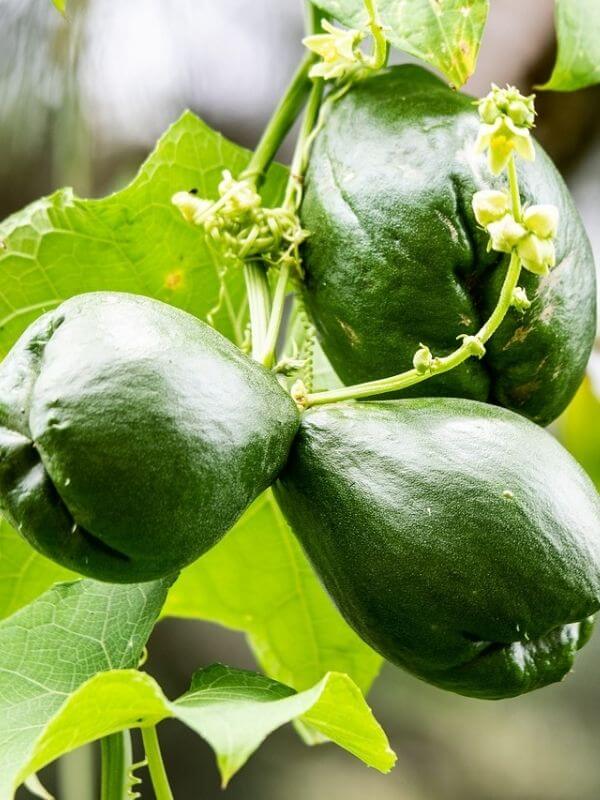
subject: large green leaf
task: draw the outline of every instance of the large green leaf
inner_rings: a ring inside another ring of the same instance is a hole
[[[171,197],[177,190],[197,188],[202,196],[215,197],[223,168],[238,174],[248,162],[249,153],[216,133],[188,111],[163,136],[133,182],[121,191],[100,200],[83,200],[75,197],[69,188],[35,202],[7,219],[0,227],[0,355],[4,354],[27,325],[41,313],[73,295],[94,290],[125,291],[148,295],[178,306],[202,318],[217,305],[220,287],[219,268],[201,230],[186,223],[171,203]],[[235,318],[243,293],[243,279],[239,270],[232,270],[226,282],[231,307],[226,301],[216,320],[217,327],[232,339],[237,339]],[[287,172],[283,167],[275,166],[270,171],[262,191],[267,203],[273,203],[280,194]]]
[[[58,581],[68,580],[74,577],[69,571],[39,554],[0,517],[0,619],[4,619],[32,601]]]
[[[555,13],[558,45],[557,61],[549,81],[541,89],[560,91],[571,91],[600,82],[600,3],[596,0],[556,0],[556,9]]]
[[[0,800],[11,798],[16,786],[27,776],[22,769],[34,759],[38,741],[48,725],[70,696],[98,672],[135,667],[162,607],[169,584],[164,581],[138,585],[118,586],[84,580],[71,583],[59,584],[31,604],[0,624]],[[67,738],[75,736],[73,729],[66,729],[62,735]],[[100,718],[104,710],[100,705],[95,711]]]
[[[305,692],[297,693],[288,687],[255,673],[214,665],[194,674],[190,690],[175,702],[170,702],[150,675],[134,670],[116,670],[100,673],[63,698],[62,704],[36,732],[35,746],[27,757],[17,756],[9,769],[12,784],[0,777],[0,800],[12,800],[14,789],[33,773],[76,747],[122,730],[153,725],[167,718],[176,718],[203,737],[214,749],[224,785],[236,773],[270,733],[290,721],[302,719],[370,766],[386,773],[394,766],[395,758],[383,731],[376,721],[358,689],[347,676],[331,673]],[[29,724],[26,714],[21,723]]]
[[[77,199],[68,188],[27,206],[0,224],[0,356],[4,354],[33,319],[72,295],[93,290],[121,290],[151,295],[204,317],[218,302],[220,283],[215,255],[207,246],[200,230],[187,224],[171,203],[171,195],[181,189],[198,188],[202,195],[215,196],[223,168],[238,174],[248,162],[249,153],[212,130],[188,111],[163,136],[131,184],[123,190],[101,200]],[[14,612],[68,573],[34,553],[3,521],[0,525],[0,618]],[[232,314],[226,302],[214,321],[221,331],[233,339],[237,338],[233,320],[243,295],[243,280],[240,272],[232,271],[226,281]],[[276,165],[269,172],[263,191],[266,203],[274,203],[281,192],[288,171]]]
[[[346,672],[365,693],[379,671],[381,660],[347,625],[325,592],[286,523],[270,491],[259,498],[235,527],[214,549],[185,570],[170,592],[164,611],[167,615],[206,619],[247,633],[259,664],[268,675],[300,691],[314,685],[328,671]]]
[[[489,9],[489,0],[378,0],[379,13],[388,41],[396,47],[422,60],[441,71],[456,88],[461,87],[475,70],[481,40]],[[364,28],[367,19],[363,0],[312,0],[315,4],[349,27]]]

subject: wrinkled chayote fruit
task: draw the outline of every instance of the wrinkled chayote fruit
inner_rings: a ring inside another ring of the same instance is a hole
[[[595,489],[583,471],[555,439],[536,425],[507,410],[473,401],[441,398],[340,404],[310,410],[303,417],[288,463],[275,486],[277,499],[322,580],[348,622],[366,642],[386,658],[432,684],[469,696],[494,699],[518,695],[559,680],[570,670],[577,650],[586,642],[591,630],[591,617],[600,606],[600,503]]]
[[[304,248],[305,298],[326,353],[343,382],[349,384],[387,377],[410,369],[415,352],[423,342],[437,356],[447,355],[458,346],[457,336],[475,334],[489,316],[498,299],[509,257],[487,251],[488,235],[476,224],[471,205],[475,191],[505,187],[505,178],[491,176],[486,157],[473,152],[480,121],[471,98],[453,91],[423,68],[404,65],[357,83],[332,109],[314,143],[301,213],[303,227],[311,231]],[[563,411],[581,382],[596,332],[595,268],[588,239],[565,184],[545,152],[536,145],[536,161],[517,163],[523,203],[554,204],[558,209],[557,266],[544,278],[524,271],[520,281],[533,305],[523,314],[511,308],[498,331],[486,345],[487,353],[481,361],[473,358],[458,368],[402,392],[402,396],[460,396],[504,405],[545,426]]]
[[[82,574],[110,582],[139,582],[166,576],[189,564],[215,544],[263,489],[270,485],[284,463],[298,423],[297,408],[271,373],[249,359],[216,331],[185,312],[147,298],[117,293],[93,293],[72,298],[31,324],[0,366],[0,506],[7,517],[37,551]]]

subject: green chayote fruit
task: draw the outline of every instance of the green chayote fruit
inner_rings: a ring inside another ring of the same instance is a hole
[[[488,235],[477,226],[471,207],[473,193],[486,188],[502,188],[506,179],[491,176],[485,156],[473,153],[480,120],[470,97],[454,92],[427,71],[414,66],[400,66],[356,84],[332,109],[314,144],[301,213],[303,227],[311,232],[304,249],[305,295],[325,351],[342,380],[347,384],[382,378],[408,370],[421,341],[438,357],[458,347],[457,336],[474,334],[489,316],[497,301],[508,258],[486,250]],[[563,411],[582,379],[595,334],[595,272],[590,246],[580,219],[562,179],[542,149],[536,145],[536,161],[517,163],[523,202],[556,204],[560,213],[556,267],[546,278],[523,272],[521,282],[533,304],[524,315],[512,308],[498,331],[487,345],[487,355],[403,392],[403,396],[458,396],[501,404],[545,426]]]
[[[334,405],[314,409],[304,414],[291,456],[276,485],[277,499],[317,571],[345,618],[361,637],[386,658],[432,684],[464,695],[492,699],[518,695],[561,679],[571,668],[577,651],[589,637],[593,615],[600,606],[600,502],[594,486],[569,454],[544,430],[512,412],[468,399],[420,399]]]
[[[214,329],[185,312],[147,298],[117,293],[92,293],[70,299],[32,324],[0,366],[0,507],[10,521],[37,550],[69,568],[98,579],[113,582],[143,582],[170,574],[198,558],[218,541],[260,492],[270,485],[284,463],[299,421],[296,406],[270,372],[249,359]]]

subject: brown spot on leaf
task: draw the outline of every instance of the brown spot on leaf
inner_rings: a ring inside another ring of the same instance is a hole
[[[182,287],[184,279],[184,274],[182,270],[174,270],[167,274],[165,278],[164,284],[166,289],[173,291],[180,289]]]

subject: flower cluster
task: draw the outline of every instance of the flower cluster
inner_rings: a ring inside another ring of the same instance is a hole
[[[521,221],[516,220],[510,209],[510,201],[507,192],[493,190],[485,190],[476,193],[473,198],[473,209],[477,221],[490,235],[489,249],[504,253],[511,253],[516,250],[524,267],[531,272],[538,275],[546,275],[556,262],[554,239],[558,229],[558,209],[552,205],[533,205],[524,210]]]
[[[284,208],[265,208],[253,182],[247,179],[237,180],[225,169],[218,187],[219,198],[215,201],[198,197],[194,192],[177,192],[172,198],[172,202],[179,210],[185,220],[203,228],[209,240],[219,248],[224,258],[240,263],[253,258],[260,258],[272,265],[281,264],[286,257],[296,262],[295,252],[307,234],[301,227],[296,214]]]
[[[366,36],[365,32],[353,29],[343,29],[333,25],[324,19],[321,26],[327,32],[308,36],[303,39],[303,44],[310,50],[318,55],[321,60],[312,66],[309,75],[314,78],[322,78],[326,80],[344,78],[363,64],[364,56],[358,47]]]
[[[534,126],[535,114],[534,103],[535,95],[524,96],[514,87],[508,86],[504,90],[493,84],[489,94],[477,102],[481,125],[475,147],[477,152],[488,152],[489,166],[493,174],[498,174],[505,169],[514,151],[526,160],[535,160],[535,152],[530,130]]]

